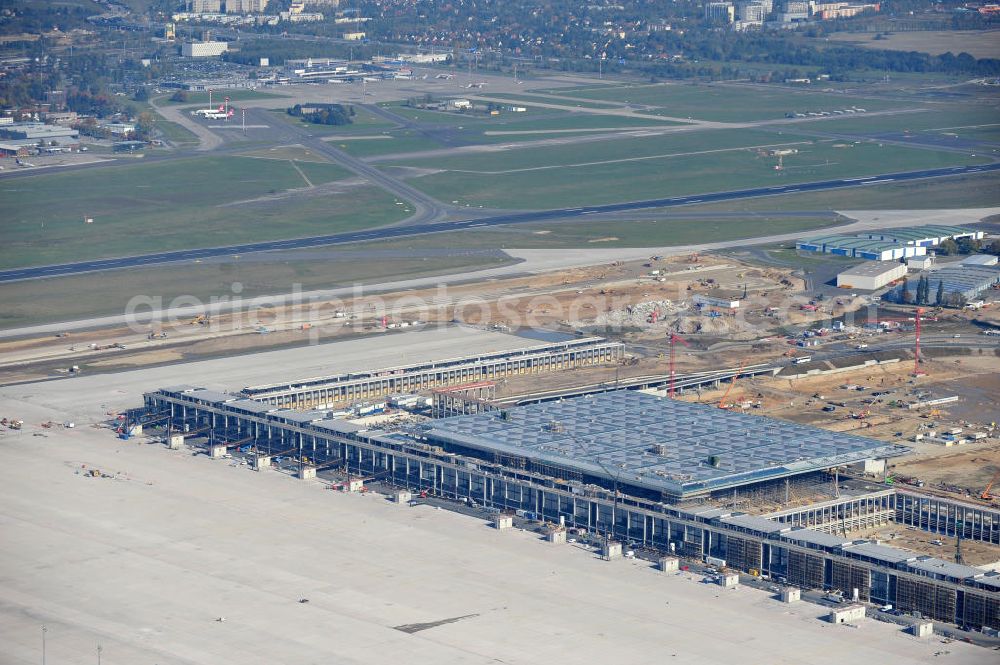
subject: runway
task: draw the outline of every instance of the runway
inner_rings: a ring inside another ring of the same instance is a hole
[[[186,261],[277,250],[301,249],[358,242],[392,239],[505,225],[584,218],[591,215],[626,212],[646,209],[680,207],[694,204],[721,202],[781,195],[799,192],[815,192],[925,179],[965,175],[1000,170],[1000,163],[984,165],[940,168],[878,175],[861,178],[838,179],[785,185],[610,204],[512,213],[458,221],[421,223],[327,235],[208,248],[173,251],[0,271],[0,283]],[[310,148],[335,150],[318,142]],[[361,162],[359,170],[370,169],[380,176],[377,170]],[[422,212],[427,216],[433,209]]]

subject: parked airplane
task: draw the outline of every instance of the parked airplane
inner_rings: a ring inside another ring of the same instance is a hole
[[[234,114],[233,109],[231,109],[227,112],[222,110],[205,114],[204,118],[211,119],[217,119],[215,120],[223,119],[227,119],[231,118]]]
[[[233,116],[233,109],[226,110],[225,105],[221,105],[216,109],[199,109],[192,112],[193,115],[203,117],[209,119],[227,119]]]

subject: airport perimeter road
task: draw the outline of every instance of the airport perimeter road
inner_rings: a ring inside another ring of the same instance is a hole
[[[832,190],[905,181],[955,176],[1000,170],[1000,162],[986,165],[941,168],[864,177],[791,184],[773,187],[689,195],[677,197],[573,208],[520,212],[449,222],[414,223],[346,233],[209,248],[173,251],[134,256],[103,259],[56,265],[24,268],[0,271],[0,283],[134,267],[268,251],[295,249],[416,236],[494,226],[573,219],[596,214],[625,212],[653,208],[666,208],[703,203],[721,202],[802,192]],[[423,211],[422,217],[445,210],[435,202]],[[317,145],[309,144],[312,149],[336,150],[317,140]],[[740,244],[751,244],[753,239],[743,239]]]

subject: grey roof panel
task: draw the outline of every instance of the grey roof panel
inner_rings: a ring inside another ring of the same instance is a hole
[[[790,530],[792,526],[763,517],[747,514],[739,514],[737,515],[724,516],[717,519],[721,523],[739,527],[767,534],[776,534]]]
[[[875,560],[892,565],[916,559],[918,555],[912,552],[892,547],[877,544],[871,541],[861,541],[842,547],[842,550],[847,553],[854,553]]]
[[[204,389],[197,389],[185,393],[188,397],[204,401],[209,403],[220,404],[231,402],[241,398],[237,395]]]
[[[921,557],[915,561],[909,562],[906,566],[913,570],[935,574],[957,579],[964,579],[978,575],[982,575],[983,571],[980,569],[931,557]]]
[[[826,548],[833,548],[843,546],[851,542],[848,538],[813,530],[808,528],[798,527],[781,534],[781,538],[790,542],[795,542],[815,545]]]
[[[501,452],[533,459],[603,478],[662,491],[689,494],[787,476],[870,458],[901,454],[905,449],[870,439],[761,417],[721,410],[711,406],[664,399],[632,391],[618,391],[508,409],[502,413],[492,412],[441,419],[428,424],[425,433],[429,439],[488,452]]]
[[[343,419],[326,419],[313,423],[313,428],[322,429],[338,433],[353,433],[364,430],[362,426]]]

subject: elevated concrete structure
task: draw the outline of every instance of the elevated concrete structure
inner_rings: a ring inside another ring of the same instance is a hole
[[[199,440],[246,441],[265,454],[279,454],[344,469],[359,478],[377,476],[394,485],[448,499],[465,500],[503,511],[525,511],[540,519],[582,529],[688,557],[722,559],[732,569],[786,578],[790,584],[804,588],[837,589],[849,596],[857,588],[859,600],[893,605],[904,611],[917,611],[934,620],[989,627],[1000,623],[1000,575],[942,561],[867,541],[852,541],[782,521],[718,508],[693,507],[669,503],[661,493],[652,496],[619,477],[617,498],[613,490],[616,480],[607,474],[576,477],[562,473],[551,462],[538,465],[534,459],[506,453],[486,455],[476,449],[446,448],[427,435],[434,427],[402,432],[365,431],[362,427],[340,420],[317,420],[314,415],[276,410],[249,400],[188,388],[176,388],[146,394],[148,416],[164,420],[176,431],[188,431],[195,446]],[[968,534],[992,543],[1000,536],[1000,522],[995,511],[969,506],[979,517],[962,523]],[[863,510],[894,507],[892,498],[847,497]],[[903,508],[904,515],[925,515],[926,503],[917,502]],[[752,418],[755,430],[770,434],[768,418]],[[830,506],[829,522],[842,517],[842,506]],[[936,512],[931,524],[948,526],[947,515]],[[649,422],[650,432],[662,433],[663,427],[655,419]],[[548,436],[561,426],[537,430]],[[315,465],[303,469],[315,477]]]
[[[364,372],[353,372],[330,376],[310,378],[273,384],[250,386],[243,389],[242,395],[264,405],[286,409],[323,409],[367,399],[373,399],[401,393],[410,393],[523,375],[528,375],[617,362],[624,356],[623,344],[598,338],[585,338],[518,349],[387,368]]]

